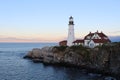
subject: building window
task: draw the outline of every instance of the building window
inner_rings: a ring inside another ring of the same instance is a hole
[[[90,47],[93,48],[94,48],[94,44],[92,43],[90,43]]]

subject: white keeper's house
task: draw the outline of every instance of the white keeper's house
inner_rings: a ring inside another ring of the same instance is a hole
[[[69,24],[68,35],[68,39],[66,40],[60,41],[59,44],[61,46],[69,46],[76,45],[80,45],[88,47],[93,48],[97,46],[103,45],[105,43],[110,43],[111,42],[109,38],[101,31],[102,32],[98,32],[98,31],[94,33],[91,33],[91,32],[84,37],[84,39],[80,39],[74,40],[74,23],[72,15],[69,19],[69,23],[68,26]]]
[[[96,47],[94,46],[99,46],[104,44],[105,43],[110,43],[111,42],[109,38],[102,32],[99,33],[98,31],[94,33],[92,33],[90,32],[89,34],[84,37],[84,39],[80,40],[75,40],[73,43],[73,45],[81,45],[86,46],[92,48]]]

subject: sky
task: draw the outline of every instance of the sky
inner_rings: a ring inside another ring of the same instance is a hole
[[[75,31],[75,35],[76,39],[81,39],[91,31],[91,32],[95,32],[98,30],[99,32],[103,31],[101,32],[105,33],[111,40],[116,41],[120,41],[120,0],[0,0],[0,42],[58,42],[62,40],[67,39],[68,31],[68,25],[69,17],[72,16],[73,16],[75,25],[74,27]]]

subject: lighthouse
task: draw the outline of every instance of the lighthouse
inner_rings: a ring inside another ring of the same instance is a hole
[[[74,32],[74,23],[72,15],[69,19],[69,21],[68,28],[69,26],[68,31],[68,35],[67,42],[67,46],[72,46],[73,44],[74,39],[75,41]]]

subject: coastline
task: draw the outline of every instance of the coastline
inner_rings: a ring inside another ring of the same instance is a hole
[[[71,46],[73,47],[61,46],[45,47],[44,47],[40,49],[36,48],[31,51],[30,50],[26,56],[24,56],[24,58],[28,58],[32,59],[32,61],[36,63],[41,62],[46,65],[55,65],[59,66],[76,67],[85,69],[89,72],[98,73],[103,75],[112,76],[120,79],[120,74],[119,69],[120,65],[119,60],[120,55],[119,54],[120,50],[119,46],[120,48],[120,43],[112,43],[112,44],[100,46],[93,49],[87,48],[80,46]]]

